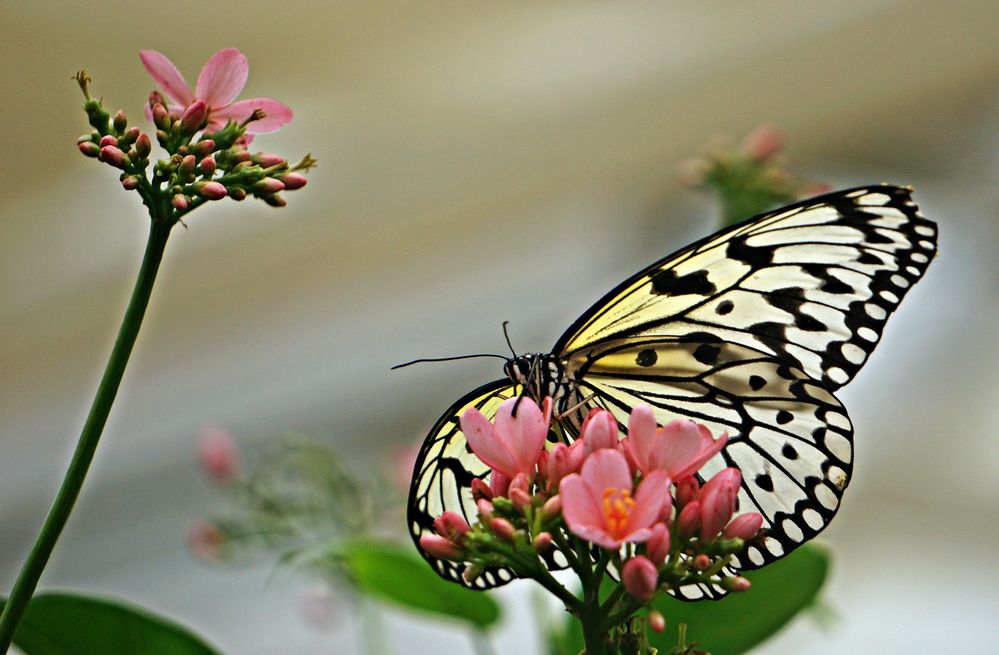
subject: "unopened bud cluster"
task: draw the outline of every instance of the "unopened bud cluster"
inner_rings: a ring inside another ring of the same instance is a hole
[[[121,171],[119,178],[125,190],[137,191],[153,213],[174,222],[204,202],[220,200],[226,197],[239,201],[251,196],[278,208],[287,204],[282,193],[299,189],[306,185],[307,179],[303,174],[317,163],[308,155],[294,165],[281,156],[264,152],[250,153],[247,146],[253,137],[247,134],[247,125],[264,117],[259,110],[240,124],[231,121],[213,133],[207,130],[209,107],[203,100],[195,100],[180,113],[171,112],[163,96],[157,91],[150,93],[147,112],[155,126],[155,138],[169,157],[151,163],[151,138],[137,127],[129,127],[126,115],[121,110],[111,116],[100,100],[92,97],[89,91],[89,78],[82,71],[76,77],[86,98],[84,107],[93,131],[78,138],[78,148],[86,156],[95,158]]]

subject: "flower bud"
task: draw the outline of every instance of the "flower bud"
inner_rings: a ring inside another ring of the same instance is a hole
[[[704,571],[708,569],[711,565],[711,560],[709,556],[702,553],[695,557],[692,563],[693,568],[698,571]]]
[[[498,537],[506,541],[513,542],[515,535],[515,528],[508,520],[501,518],[493,518],[489,523],[492,532]]]
[[[483,499],[490,500],[493,496],[493,495],[489,486],[486,482],[479,478],[474,478],[471,483],[471,492],[474,500],[478,501],[478,500]]]
[[[101,148],[99,155],[100,160],[115,167],[124,169],[125,164],[125,154],[122,150],[115,146],[108,145]]]
[[[185,195],[181,194],[177,194],[171,197],[171,203],[174,208],[181,211],[187,209],[191,201],[189,197]]]
[[[209,200],[219,200],[225,197],[228,193],[226,187],[219,182],[211,181],[201,181],[194,185],[195,192],[199,195]]]
[[[118,140],[115,136],[111,135],[106,135],[100,138],[99,145],[101,148],[111,146],[118,147]]]
[[[192,178],[194,174],[196,165],[196,159],[194,155],[187,155],[181,159],[179,170],[181,175],[187,178]]]
[[[239,187],[231,187],[229,190],[229,197],[234,200],[239,201],[246,199],[247,194],[245,190]]]
[[[676,482],[676,497],[677,505],[681,508],[689,502],[697,497],[700,489],[700,485],[697,479],[693,475],[689,475],[682,478]]]
[[[509,497],[513,503],[515,508],[522,512],[531,505],[532,499],[529,493],[518,487],[517,488],[511,487],[509,493]]]
[[[456,544],[460,544],[465,535],[470,529],[470,527],[463,517],[452,511],[446,511],[434,520],[433,525],[436,532],[441,536]]]
[[[284,198],[275,194],[263,196],[263,200],[269,205],[275,207],[282,207],[286,206],[287,202]]]
[[[754,538],[757,534],[762,526],[763,518],[759,513],[753,512],[749,512],[735,517],[724,530],[723,535],[725,539],[733,539],[737,538],[746,541]]]
[[[281,181],[274,178],[267,177],[258,181],[251,186],[251,190],[256,193],[264,195],[276,193],[284,189],[284,185]]]
[[[134,147],[137,154],[141,159],[147,158],[151,152],[151,143],[149,137],[144,133],[140,133],[135,142]]]
[[[226,536],[218,526],[203,519],[198,519],[191,524],[188,531],[188,543],[192,552],[202,560],[209,561],[217,559],[221,547],[225,544]]]
[[[270,153],[259,152],[252,155],[251,160],[256,164],[264,168],[268,168],[287,164],[286,160],[278,155]]]
[[[207,477],[216,482],[224,484],[230,482],[240,472],[240,454],[234,438],[228,431],[217,427],[208,427],[201,431],[198,441],[198,457],[200,466]]]
[[[661,633],[665,628],[665,618],[662,613],[657,610],[650,610],[648,613],[648,625],[654,632]]]
[[[166,100],[159,91],[155,90],[149,94],[148,101],[150,108],[153,108],[157,105],[166,105]]]
[[[127,119],[125,114],[123,111],[119,110],[114,116],[112,120],[112,124],[115,131],[119,133],[123,132],[127,126]]]
[[[296,190],[305,186],[308,180],[303,174],[292,172],[277,176],[277,178],[283,182],[286,190]]]
[[[462,549],[451,541],[439,535],[425,534],[420,537],[419,543],[422,549],[432,556],[441,559],[456,561],[460,561],[463,553]]]
[[[677,519],[677,528],[682,538],[688,539],[696,533],[700,525],[700,521],[701,509],[699,501],[695,500],[690,502],[681,510]]]
[[[551,485],[557,485],[563,478],[571,473],[578,472],[586,455],[585,444],[582,440],[577,440],[570,447],[563,444],[556,444],[549,453],[546,476]]]
[[[473,564],[465,567],[462,573],[462,577],[468,584],[472,584],[482,574],[484,570],[482,566],[478,564]]]
[[[655,524],[652,529],[652,534],[646,542],[646,552],[648,557],[657,567],[661,567],[664,563],[670,551],[670,537],[667,525],[661,522]]]
[[[126,176],[121,179],[121,183],[124,189],[129,190],[133,190],[138,187],[139,183],[139,178],[136,176]]]
[[[202,128],[207,119],[208,113],[208,107],[204,100],[196,100],[186,108],[180,120],[180,131],[186,135],[192,135]]]
[[[169,113],[165,105],[161,104],[152,105],[151,111],[154,125],[161,130],[168,130],[170,127]]]
[[[560,495],[555,495],[546,501],[541,508],[542,516],[543,520],[548,521],[558,517],[561,513],[562,509],[562,501]]]
[[[742,592],[748,590],[751,586],[750,581],[744,577],[740,576],[730,578],[726,578],[722,581],[722,585],[724,588],[734,592]]]
[[[598,450],[608,448],[616,448],[619,440],[618,431],[618,424],[612,413],[606,410],[594,409],[589,413],[584,422],[580,434],[589,453]]]
[[[141,132],[138,127],[133,126],[133,127],[128,129],[122,137],[120,142],[125,145],[130,145],[135,143]]]
[[[166,147],[168,142],[168,137],[167,132],[159,128],[155,133],[158,142],[161,146]]]
[[[480,498],[476,504],[479,520],[483,522],[487,522],[492,521],[494,509],[493,503],[489,499]]]
[[[215,158],[211,156],[207,156],[199,162],[199,167],[204,174],[210,176],[216,171],[217,165]]]
[[[99,145],[89,141],[78,143],[78,147],[81,153],[88,157],[96,158],[99,156],[101,149]]]
[[[751,159],[762,162],[771,158],[783,147],[783,136],[775,125],[762,125],[751,132],[743,139],[742,146],[744,152]]]
[[[215,150],[215,140],[209,139],[204,139],[192,145],[192,152],[199,157],[205,157]]]
[[[735,510],[736,500],[741,482],[741,473],[738,468],[728,467],[714,475],[704,486],[699,495],[701,507],[701,537],[709,541],[715,538],[727,523]]]
[[[553,540],[552,535],[548,532],[541,532],[533,540],[532,544],[536,552],[543,552],[550,548]]]
[[[648,602],[653,596],[658,585],[658,569],[648,558],[638,555],[625,562],[621,572],[621,580],[626,590],[633,596],[643,602]]]

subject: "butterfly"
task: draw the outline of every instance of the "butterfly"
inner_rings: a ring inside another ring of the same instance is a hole
[[[477,514],[470,488],[473,478],[485,478],[491,471],[471,453],[457,418],[473,406],[492,419],[501,402],[511,397],[554,398],[556,420],[569,440],[576,437],[583,418],[593,407],[611,410],[623,427],[632,408],[643,402],[652,407],[660,424],[683,417],[705,425],[715,434],[729,432],[727,447],[701,471],[706,477],[729,465],[742,470],[739,508],[764,515],[764,537],[751,542],[733,562],[734,569],[754,569],[779,559],[822,531],[836,513],[853,468],[852,423],[834,393],[856,375],[879,341],[887,319],[928,266],[936,251],[936,225],[920,215],[908,188],[880,185],[837,191],[765,213],[723,229],[656,262],[622,282],[578,318],[557,341],[551,352],[509,357],[504,366],[505,378],[480,386],[452,404],[431,429],[417,457],[408,504],[408,527],[417,546],[437,515],[448,509],[473,522]],[[441,577],[480,590],[510,582],[514,573],[504,568],[489,569],[469,583],[462,576],[463,564],[438,559],[420,550]],[[548,564],[556,569],[565,565],[553,558]],[[709,588],[698,593],[715,596]]]

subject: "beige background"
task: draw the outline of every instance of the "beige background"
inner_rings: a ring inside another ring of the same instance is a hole
[[[349,606],[332,630],[317,633],[302,622],[295,609],[299,580],[268,577],[268,566],[236,572],[207,569],[184,552],[184,526],[214,501],[195,469],[194,436],[206,422],[230,426],[247,445],[290,430],[311,432],[372,467],[395,446],[417,440],[442,410],[466,389],[499,375],[489,359],[388,373],[389,366],[413,357],[504,350],[498,325],[508,318],[519,350],[546,350],[575,316],[622,277],[712,228],[713,207],[676,183],[675,165],[714,132],[741,133],[764,121],[784,127],[796,171],[841,187],[885,180],[913,184],[924,213],[941,224],[941,255],[898,313],[868,368],[842,394],[857,427],[855,479],[839,516],[824,537],[837,556],[826,599],[840,619],[825,629],[806,618],[758,650],[762,653],[983,652],[994,648],[999,572],[995,566],[999,456],[997,394],[999,103],[999,9],[994,2],[805,2],[707,3],[10,3],[0,5],[0,209],[0,583],[7,590],[49,503],[99,376],[138,264],[146,225],[136,196],[122,192],[111,169],[80,157],[73,142],[86,127],[72,73],[86,67],[111,108],[123,107],[135,123],[151,84],[137,58],[139,48],[160,48],[193,82],[204,59],[222,46],[239,46],[252,62],[246,96],[271,95],[294,107],[297,119],[280,133],[258,139],[260,146],[295,158],[311,150],[321,164],[285,210],[223,202],[201,210],[172,239],[152,306],[85,494],[42,585],[105,591],[146,604],[201,629],[228,653],[357,653],[356,631]],[[464,652],[469,645],[461,631],[392,612],[388,638],[397,653]],[[500,652],[540,652],[524,584],[500,594],[510,611],[495,640]]]

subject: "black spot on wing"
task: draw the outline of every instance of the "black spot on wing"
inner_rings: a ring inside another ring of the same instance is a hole
[[[651,290],[652,294],[677,296],[693,294],[704,295],[709,295],[716,292],[716,287],[708,278],[707,271],[701,270],[678,277],[673,268],[667,268],[653,275],[651,279],[652,283]]]
[[[724,300],[717,305],[715,309],[716,313],[720,315],[725,315],[731,312],[734,308],[734,303],[730,300]]]
[[[726,249],[726,254],[729,258],[737,260],[747,264],[754,269],[764,268],[773,262],[774,250],[772,247],[762,247],[750,246],[746,241],[746,237],[738,237],[731,239]]]
[[[717,363],[721,348],[717,346],[705,343],[698,346],[693,353],[693,357],[702,364],[707,365],[712,365]]]
[[[655,365],[658,359],[658,355],[654,349],[646,349],[639,351],[636,357],[636,365],[643,367],[650,367]]]
[[[749,379],[749,384],[752,390],[757,391],[764,387],[766,384],[766,380],[762,377],[758,375],[751,375]]]

